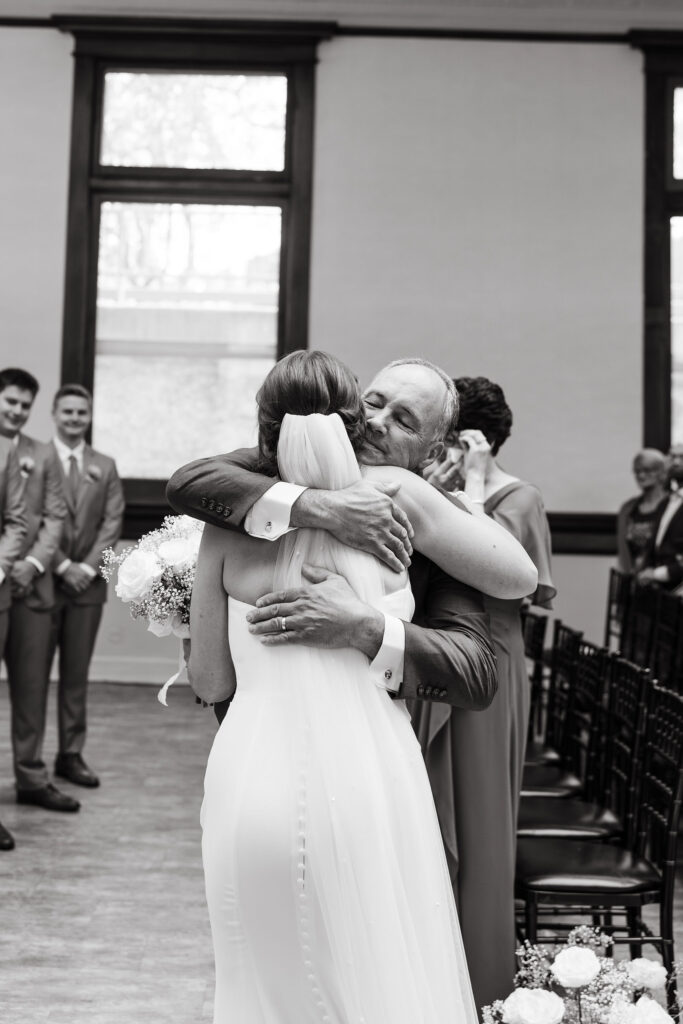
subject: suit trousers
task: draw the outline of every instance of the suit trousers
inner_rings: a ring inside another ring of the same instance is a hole
[[[4,657],[5,648],[8,634],[9,624],[9,610],[0,611],[0,664]]]
[[[58,718],[59,753],[81,753],[85,744],[87,721],[87,692],[89,667],[103,611],[103,603],[85,604],[74,603],[68,596],[58,594],[56,605],[52,612],[52,626],[50,640],[50,664],[57,648],[59,653]]]
[[[16,783],[18,789],[38,789],[48,784],[48,774],[42,755],[48,691],[51,620],[50,610],[38,610],[28,607],[24,601],[14,600],[9,613],[9,632],[5,658],[7,664],[11,706],[11,730]]]

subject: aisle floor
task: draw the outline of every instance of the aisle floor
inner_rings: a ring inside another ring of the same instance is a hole
[[[84,753],[89,764],[101,775],[101,788],[86,791],[57,779],[59,786],[82,801],[78,814],[61,814],[15,804],[11,768],[7,688],[0,687],[0,820],[13,832],[18,846],[11,853],[0,853],[0,1018],[4,1024],[194,1024],[212,1020],[213,959],[202,877],[199,817],[204,766],[215,730],[213,714],[196,706],[187,686],[170,692],[168,709],[158,704],[153,687],[95,684],[91,688],[89,741]],[[45,750],[47,766],[53,766],[56,738],[53,688]]]
[[[212,1020],[213,960],[202,878],[199,817],[204,767],[215,731],[212,711],[197,708],[188,687],[172,690],[167,710],[158,704],[153,687],[95,683],[90,694],[90,734],[85,757],[102,778],[100,790],[82,790],[58,780],[60,786],[82,800],[81,812],[71,816],[15,805],[11,769],[7,688],[0,686],[0,819],[14,834],[18,845],[12,853],[0,853],[0,1020],[5,1024],[199,1024]],[[56,739],[53,690],[45,752],[47,764],[52,765]],[[677,956],[683,955],[683,891],[676,900]]]

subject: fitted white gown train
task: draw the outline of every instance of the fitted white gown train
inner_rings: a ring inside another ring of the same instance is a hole
[[[202,814],[204,870],[216,965],[214,1024],[474,1024],[477,1020],[437,818],[422,755],[404,705],[375,684],[366,657],[353,649],[326,650],[297,646],[265,646],[248,632],[246,616],[251,606],[229,598],[229,640],[237,678],[236,695],[214,741],[207,766]],[[273,587],[299,585],[302,562],[324,566],[345,576],[364,601],[407,620],[413,615],[413,598],[407,579],[383,570],[375,559],[347,548],[322,531],[300,530],[281,541]],[[339,416],[285,417],[278,452],[281,478],[315,486],[342,488],[361,474]]]

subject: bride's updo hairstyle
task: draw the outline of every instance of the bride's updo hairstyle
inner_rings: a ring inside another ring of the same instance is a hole
[[[359,449],[365,436],[366,420],[357,378],[341,361],[325,352],[314,350],[298,350],[282,358],[268,374],[256,396],[258,411],[260,471],[277,475],[277,449],[281,425],[285,414],[298,415],[337,413],[341,418],[354,451]]]

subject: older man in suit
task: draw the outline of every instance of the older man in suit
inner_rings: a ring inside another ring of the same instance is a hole
[[[86,735],[87,692],[89,667],[107,593],[107,585],[99,571],[104,550],[120,538],[125,504],[122,486],[113,459],[94,450],[84,440],[92,419],[92,395],[79,384],[65,384],[57,392],[52,406],[56,432],[52,444],[60,465],[67,507],[64,533],[54,562],[56,599],[52,615],[51,655],[59,648],[58,727],[59,747],[54,773],[78,785],[93,788],[99,786],[99,779],[81,757]]]
[[[23,483],[17,454],[14,444],[7,438],[0,435],[0,661],[4,655],[9,625],[9,611],[11,603],[11,584],[10,577],[13,565],[20,556],[27,530],[27,519],[23,496]],[[10,850],[16,845],[10,833],[0,822],[0,850]]]
[[[23,494],[27,514],[28,528],[19,557],[14,563],[10,573],[12,598],[6,656],[12,712],[12,739],[18,803],[36,805],[50,810],[71,812],[79,810],[80,803],[51,785],[42,756],[48,689],[48,663],[54,590],[51,567],[61,537],[66,511],[57,459],[52,448],[21,433],[28,419],[39,385],[31,374],[21,369],[9,368],[0,372],[0,433],[15,444],[24,483]]]

